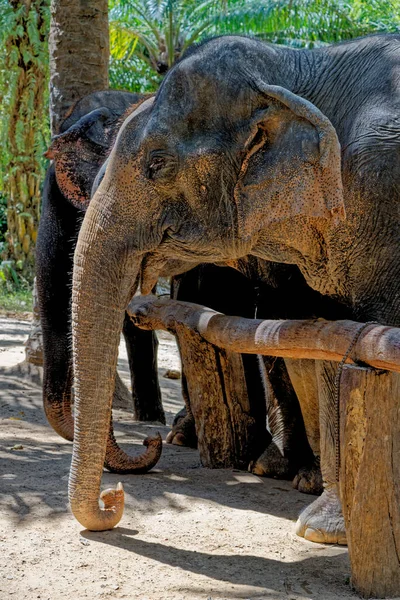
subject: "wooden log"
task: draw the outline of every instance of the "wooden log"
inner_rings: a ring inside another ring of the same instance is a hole
[[[225,316],[203,306],[152,296],[140,296],[134,298],[129,305],[128,312],[136,325],[144,329],[165,329],[174,333],[177,324],[184,324],[214,345],[238,353],[262,354],[287,358],[307,358],[323,360],[340,361],[345,354],[362,324],[353,321],[297,320],[264,320]],[[355,362],[361,362],[379,369],[385,369],[400,372],[400,329],[386,326],[371,324],[363,330],[351,353]]]
[[[364,598],[400,597],[400,374],[352,366],[345,366],[342,373],[340,391],[340,490],[347,535],[352,574],[352,585]]]
[[[251,413],[241,356],[215,347],[185,325],[177,323],[176,333],[179,340],[183,370],[186,374],[191,408],[195,421],[200,457],[203,466],[211,468],[227,468],[231,467],[246,468],[251,460],[255,458],[254,451],[256,444],[256,423]]]

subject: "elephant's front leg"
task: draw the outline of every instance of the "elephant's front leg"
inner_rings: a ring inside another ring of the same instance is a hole
[[[296,388],[293,388],[284,359],[265,356],[260,358],[260,366],[267,402],[267,411],[268,423],[273,439],[264,452],[257,460],[250,464],[249,468],[254,474],[285,479],[294,477],[300,469],[310,468],[314,461],[314,456],[307,439],[305,431]],[[316,493],[320,492],[318,480],[309,481],[308,487],[300,490],[310,493]]]
[[[320,464],[320,436],[319,413],[318,387],[314,360],[300,359],[285,359],[285,364],[292,384],[300,404],[300,408],[308,442],[313,454],[311,461],[305,462],[300,468],[293,481],[293,487],[304,493],[321,494],[323,490],[322,478]]]
[[[346,545],[346,535],[336,474],[336,438],[337,434],[335,380],[338,367],[337,363],[326,361],[316,361],[315,366],[318,389],[321,462],[321,466],[324,489],[323,494],[303,511],[300,515],[296,527],[296,533],[300,536],[314,542]]]
[[[173,423],[171,431],[168,434],[166,440],[167,443],[195,448],[197,448],[197,437],[194,417],[190,405],[190,400],[187,383],[187,380],[182,361],[182,395],[186,406],[176,414]],[[178,348],[179,346],[179,338],[177,337]]]
[[[158,380],[157,359],[157,353],[158,341],[155,332],[142,330],[136,328],[126,314],[124,322],[123,330],[126,346],[130,370],[134,411],[135,418],[140,421],[158,421],[165,424],[165,415],[161,399],[161,393]]]

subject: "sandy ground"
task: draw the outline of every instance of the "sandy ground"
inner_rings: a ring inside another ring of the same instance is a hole
[[[0,599],[83,599],[178,600],[287,599],[292,600],[354,598],[349,585],[349,569],[347,549],[313,544],[296,537],[293,530],[297,515],[313,498],[293,490],[288,482],[265,479],[243,472],[227,470],[209,470],[201,468],[197,451],[165,445],[161,461],[151,473],[141,476],[121,476],[104,473],[103,489],[123,480],[126,496],[125,515],[118,528],[105,533],[93,533],[83,530],[67,509],[67,483],[72,445],[58,437],[50,428],[43,417],[40,386],[25,382],[14,365],[24,359],[23,342],[29,331],[29,322],[0,317],[0,452],[1,458],[0,489]],[[149,433],[160,429],[164,439],[169,427],[134,422],[128,413],[119,411],[115,415],[118,438],[132,453],[141,451],[140,441]],[[161,377],[164,402],[170,424],[174,413],[183,405],[178,382]],[[161,340],[160,373],[180,365],[173,338],[163,334]],[[127,380],[127,356],[122,351],[120,361],[121,375]]]

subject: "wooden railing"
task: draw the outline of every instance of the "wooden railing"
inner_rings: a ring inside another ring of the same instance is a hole
[[[179,341],[199,443],[199,451],[203,465],[211,467],[244,466],[249,462],[257,433],[256,425],[248,400],[241,353],[252,353],[289,358],[341,361],[351,347],[350,353],[341,371],[339,404],[336,408],[341,420],[337,430],[340,458],[339,485],[344,514],[354,588],[365,597],[400,597],[400,329],[376,324],[362,324],[351,321],[298,320],[274,321],[225,316],[206,307],[153,296],[140,296],[133,299],[127,310],[135,324],[143,329],[164,329],[176,334]]]

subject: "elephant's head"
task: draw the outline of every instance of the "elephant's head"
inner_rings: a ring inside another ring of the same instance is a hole
[[[142,293],[148,293],[166,262],[173,260],[193,262],[229,262],[251,253],[278,262],[297,263],[307,273],[322,273],[326,258],[326,233],[344,214],[340,168],[340,150],[335,130],[329,121],[315,106],[284,88],[270,84],[247,52],[248,40],[229,37],[222,51],[216,40],[203,46],[176,65],[166,77],[155,99],[144,102],[123,124],[109,159],[105,175],[91,202],[82,226],[75,255],[73,295],[73,329],[78,435],[75,439],[70,485],[70,501],[75,517],[88,528],[108,529],[117,523],[123,513],[120,496],[105,510],[99,509],[98,502],[119,336],[125,307],[141,281]]]
[[[65,132],[53,137],[51,145],[45,154],[47,158],[54,160],[57,183],[64,196],[77,208],[81,210],[86,210],[90,200],[91,187],[96,175],[106,158],[112,143],[116,121],[107,107],[103,107],[94,110],[82,117]]]
[[[96,92],[83,98],[73,109],[70,114],[61,125],[61,133],[53,137],[45,156],[54,161],[57,184],[65,198],[80,210],[86,211],[90,201],[92,185],[101,167],[106,160],[125,115],[149,95],[121,93],[115,91]]]

